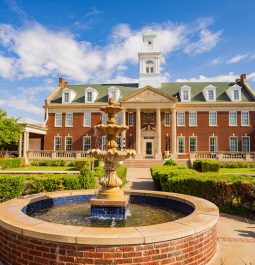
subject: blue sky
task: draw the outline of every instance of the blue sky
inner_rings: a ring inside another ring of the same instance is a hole
[[[255,18],[254,14],[255,6],[255,0],[216,0],[212,1],[200,0],[185,0],[171,1],[167,0],[147,1],[128,0],[124,1],[114,0],[95,0],[91,1],[77,0],[0,0],[0,107],[4,108],[11,116],[20,117],[23,122],[43,121],[44,113],[42,106],[44,101],[57,86],[59,76],[63,77],[72,84],[124,82],[136,82],[138,77],[138,61],[137,52],[141,49],[142,33],[149,27],[157,31],[158,45],[163,55],[161,71],[162,75],[162,80],[170,82],[183,81],[233,81],[242,73],[247,73],[249,82],[255,89]]]

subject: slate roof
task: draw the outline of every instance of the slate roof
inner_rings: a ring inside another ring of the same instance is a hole
[[[185,85],[190,86],[191,88],[191,102],[205,102],[203,94],[203,88],[210,84],[216,87],[216,102],[229,102],[231,101],[225,91],[231,86],[237,83],[234,82],[230,83],[231,82],[187,82],[183,83],[162,83],[159,89],[161,91],[168,95],[176,97],[180,102],[180,88]],[[101,84],[73,85],[67,85],[68,88],[76,92],[76,96],[72,102],[72,104],[79,103],[84,103],[85,88],[91,87],[97,90],[98,94],[95,102],[108,102],[108,89],[112,86],[120,89],[121,95],[121,99],[132,94],[139,89],[138,87],[138,83],[129,83],[127,84]],[[254,101],[253,99],[245,87],[242,87],[241,92],[241,102],[249,102]],[[51,101],[51,103],[62,103],[62,92],[60,91]]]

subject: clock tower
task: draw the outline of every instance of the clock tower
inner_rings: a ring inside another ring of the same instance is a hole
[[[146,87],[144,86],[149,85],[155,88],[157,88],[161,87],[160,74],[160,66],[161,52],[157,51],[156,42],[156,33],[154,32],[150,29],[148,29],[143,35],[143,43],[141,52],[138,53],[139,59],[140,70],[139,75],[139,88]]]

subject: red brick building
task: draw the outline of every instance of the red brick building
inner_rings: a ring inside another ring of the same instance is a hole
[[[129,125],[129,130],[118,137],[119,148],[127,147],[136,149],[137,158],[152,158],[159,159],[168,154],[173,158],[189,158],[191,154],[203,152],[212,157],[217,154],[229,153],[242,155],[255,151],[255,94],[247,82],[245,73],[241,75],[239,79],[232,82],[176,83],[160,83],[160,61],[161,55],[156,46],[156,34],[149,30],[143,35],[143,46],[141,51],[138,55],[140,64],[139,83],[123,84],[105,84],[71,85],[60,77],[58,86],[45,102],[45,124],[47,131],[43,141],[43,150],[53,151],[57,153],[71,151],[85,151],[92,148],[104,148],[105,142],[105,137],[100,137],[94,129],[95,125],[106,122],[106,116],[98,110],[101,106],[106,105],[109,98],[113,97],[117,103],[125,109],[116,118],[117,122]]]

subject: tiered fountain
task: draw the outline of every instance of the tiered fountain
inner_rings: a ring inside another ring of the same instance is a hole
[[[128,126],[124,125],[116,125],[115,114],[116,114],[123,110],[123,108],[119,106],[114,106],[114,100],[110,98],[107,106],[102,107],[99,109],[108,115],[107,125],[101,124],[94,127],[102,136],[107,135],[107,140],[106,151],[98,149],[93,149],[89,151],[89,154],[98,159],[104,162],[105,166],[105,176],[99,181],[102,187],[97,197],[93,198],[90,202],[91,202],[91,216],[94,218],[114,218],[123,219],[125,218],[128,201],[128,195],[124,195],[123,189],[122,191],[120,187],[122,183],[121,179],[116,175],[116,169],[118,162],[122,161],[131,157],[134,157],[136,153],[135,150],[129,149],[120,150],[122,151],[117,150],[118,145],[115,140],[118,135],[123,131],[128,130]]]

